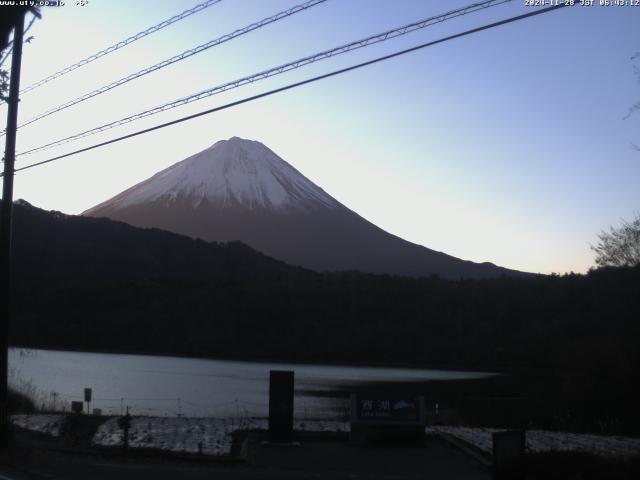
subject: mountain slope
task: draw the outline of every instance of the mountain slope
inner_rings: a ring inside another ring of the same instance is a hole
[[[317,275],[312,272],[290,266],[268,257],[240,243],[215,244],[156,229],[143,229],[102,218],[88,218],[47,211],[32,206],[20,199],[14,206],[13,269],[16,290],[65,288],[70,289],[92,289],[111,288],[129,284],[143,284],[152,286],[168,282],[192,283],[222,279],[226,282],[251,282],[277,278],[294,278]]]
[[[241,241],[268,255],[291,264],[322,271],[356,270],[365,272],[420,276],[439,275],[446,278],[478,278],[520,273],[485,263],[480,264],[463,260],[408,242],[381,229],[342,205],[261,143],[234,137],[226,141],[219,141],[211,147],[168,168],[111,199],[84,212],[84,216],[105,217],[142,227],[155,227],[209,241]]]

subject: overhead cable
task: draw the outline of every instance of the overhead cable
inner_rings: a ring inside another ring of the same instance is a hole
[[[328,0],[309,0],[304,3],[300,4],[239,29],[176,55],[163,61],[145,68],[66,102],[60,105],[35,116],[18,125],[18,128],[31,124],[41,119],[113,89],[131,81],[202,52],[216,46],[290,16],[308,9],[319,4],[326,2]]]
[[[422,44],[364,62],[291,84],[245,98],[161,124],[93,145],[41,161],[16,169],[16,172],[32,168],[121,141],[170,126],[246,103],[305,85],[387,60],[434,45],[524,19],[576,4],[569,2],[544,8],[489,24]]]
[[[271,77],[326,59],[377,43],[386,41],[408,33],[470,13],[512,1],[513,0],[490,0],[471,5],[436,16],[425,19],[380,33],[287,63],[282,65],[225,83],[211,88],[155,107],[75,134],[22,152],[17,155],[31,154],[102,132],[134,121],[155,114],[197,101],[238,87]]]
[[[108,47],[54,73],[24,88],[20,93],[23,94],[39,87],[51,81],[71,72],[100,58],[124,47],[146,36],[156,32],[172,24],[184,19],[209,7],[221,2],[223,0],[208,0],[195,6],[159,23],[133,35]]]

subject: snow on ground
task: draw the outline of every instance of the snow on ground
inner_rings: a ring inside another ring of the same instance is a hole
[[[199,453],[207,455],[221,456],[230,454],[232,438],[230,433],[241,428],[250,428],[251,421],[238,422],[227,418],[147,417],[132,417],[129,433],[129,447],[134,448],[152,448],[176,452]],[[99,427],[93,438],[92,443],[97,446],[121,446],[123,441],[122,431],[118,425],[118,418],[112,418]]]
[[[194,453],[216,456],[226,456],[231,455],[232,433],[239,430],[266,430],[268,426],[268,419],[240,418],[132,417],[129,435],[129,444],[131,448],[151,448],[175,452]],[[640,438],[529,430],[526,433],[527,451],[531,453],[550,451],[574,451],[606,456],[629,456],[640,455]],[[446,433],[469,443],[490,454],[492,450],[492,434],[503,429],[448,426],[427,426],[426,433]],[[16,426],[56,437],[60,434],[66,416],[61,415],[12,415],[11,422]],[[118,416],[105,421],[97,430],[92,441],[95,446],[117,447],[122,445],[122,431],[118,425]],[[349,432],[350,426],[348,422],[331,420],[299,420],[294,422],[295,431],[318,432]]]
[[[19,427],[33,431],[47,434],[56,437],[58,437],[65,420],[65,416],[61,414],[55,415],[12,415],[10,418],[11,423]]]
[[[231,454],[232,433],[237,430],[260,429],[265,431],[268,427],[267,419],[258,419],[244,418],[239,420],[227,418],[145,417],[133,417],[129,434],[129,447],[134,448],[152,448],[176,452],[195,453],[217,456],[227,456]],[[122,445],[122,430],[118,427],[117,418],[112,418],[100,426],[93,439],[93,445],[113,447]],[[307,420],[295,422],[294,430],[319,432],[328,431],[332,432],[341,431],[348,431],[348,424],[340,421],[311,421]]]
[[[526,448],[528,453],[539,453],[547,451],[574,451],[606,456],[629,456],[640,455],[640,438],[631,438],[627,437],[569,433],[534,430],[526,430]],[[427,427],[427,433],[447,433],[471,444],[488,453],[492,454],[492,434],[505,429],[477,428],[444,426]]]

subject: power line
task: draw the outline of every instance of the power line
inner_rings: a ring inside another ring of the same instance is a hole
[[[145,68],[120,79],[77,97],[49,110],[37,115],[17,126],[20,128],[33,123],[41,119],[77,104],[106,92],[131,81],[202,52],[216,46],[290,16],[308,9],[319,4],[326,2],[328,0],[308,0],[306,3],[300,4],[261,20],[188,50],[156,64]]]
[[[565,3],[541,9],[517,16],[511,17],[506,19],[425,43],[354,65],[294,83],[216,107],[148,128],[74,151],[16,169],[15,172],[25,170],[114,143],[190,120],[195,118],[213,113],[292,89],[321,80],[335,76],[387,60],[431,46],[465,36],[542,14],[568,6],[573,6],[575,3]]]
[[[248,84],[290,71],[308,65],[312,63],[397,37],[448,20],[480,10],[512,1],[513,0],[488,0],[419,21],[377,34],[309,56],[211,88],[186,97],[181,98],[129,116],[31,149],[18,154],[18,156],[35,153],[120,126],[127,123],[221,93]]]
[[[20,93],[23,94],[39,87],[53,80],[73,71],[106,55],[122,48],[146,36],[156,32],[172,24],[188,17],[222,1],[223,0],[208,0],[195,6],[157,24],[133,35],[77,62],[35,83],[24,88]]]

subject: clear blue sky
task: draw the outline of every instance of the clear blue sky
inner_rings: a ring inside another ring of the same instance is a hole
[[[633,71],[632,55],[640,49],[640,7],[605,7],[597,6],[564,9],[439,45],[351,73],[18,174],[14,194],[42,208],[77,214],[218,140],[236,135],[261,141],[344,204],[386,230],[410,241],[463,258],[543,273],[587,270],[594,263],[589,244],[595,242],[597,233],[640,210],[640,151],[632,149],[632,142],[640,144],[640,113],[624,120],[629,107],[640,99],[640,84]],[[468,1],[384,0],[330,0],[324,4],[210,50],[19,130],[18,152],[70,134],[251,73],[375,33],[472,3]],[[277,0],[227,0],[24,96],[19,107],[21,120],[160,60],[301,2]],[[197,1],[160,1],[90,0],[85,7],[68,0],[65,7],[45,10],[28,34],[36,36],[24,49],[23,87],[71,63],[187,8]],[[18,166],[301,79],[530,10],[522,0],[460,18],[186,106],[78,142],[19,160]]]

